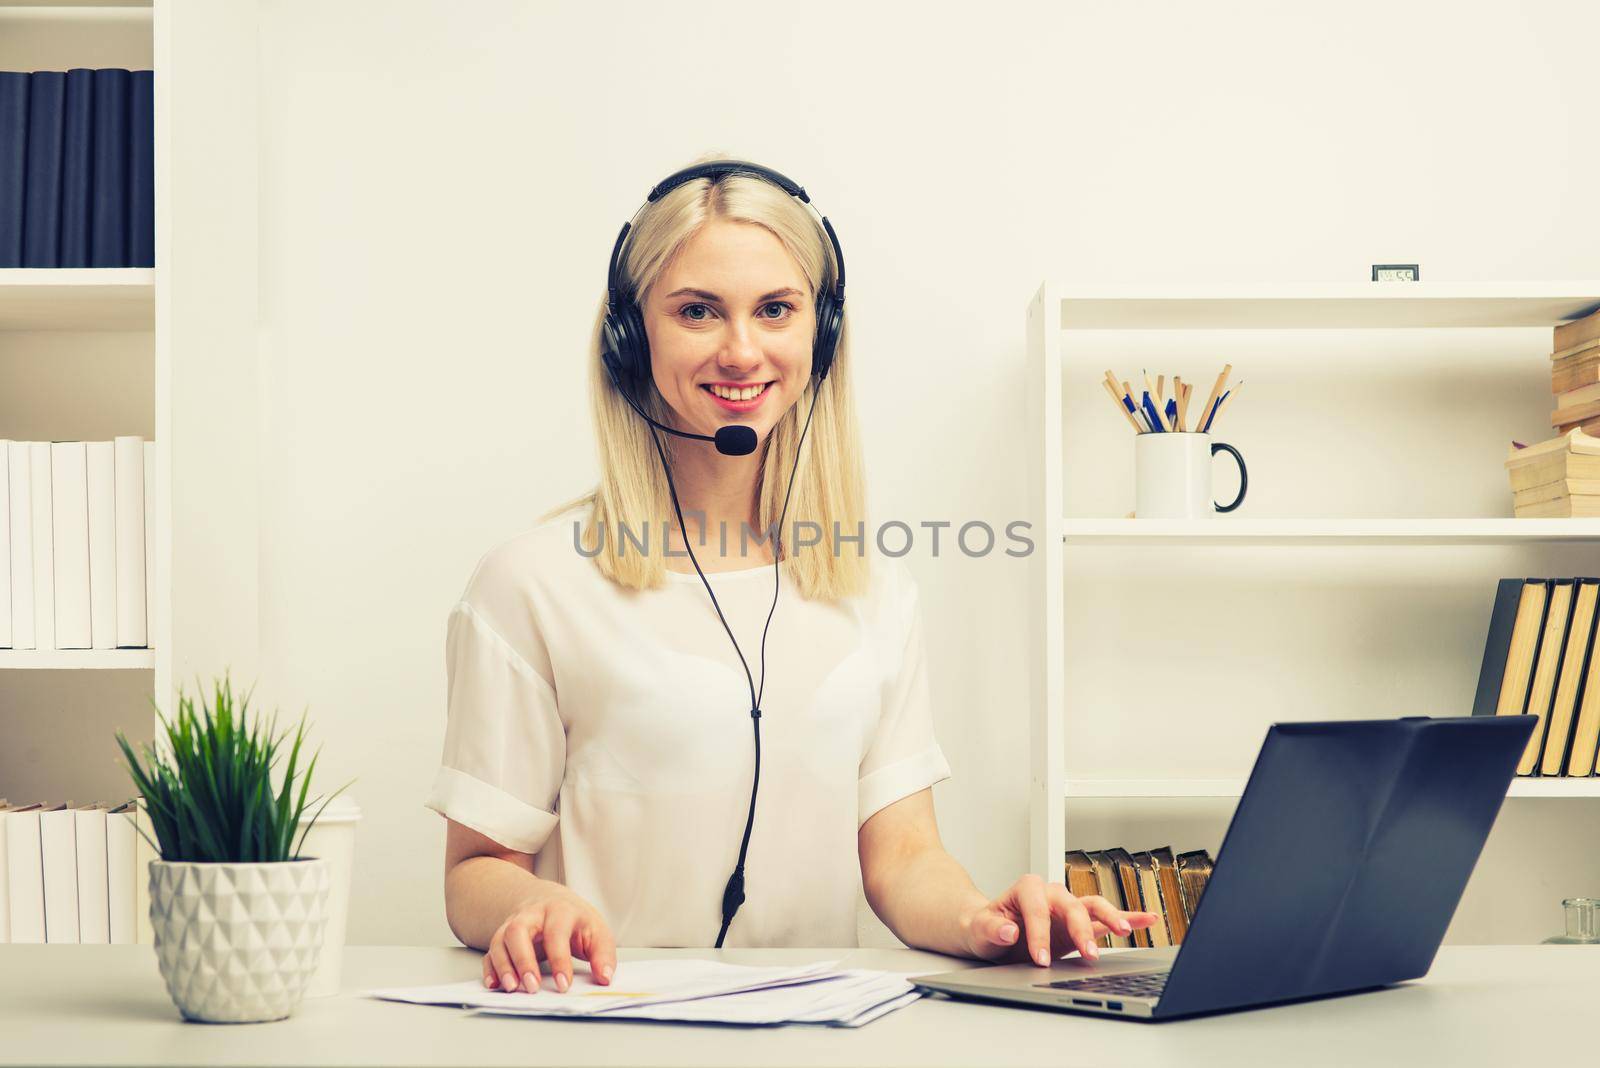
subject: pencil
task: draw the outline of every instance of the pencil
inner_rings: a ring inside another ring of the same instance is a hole
[[[1212,424],[1221,415],[1226,406],[1238,393],[1242,388],[1243,384],[1242,379],[1240,383],[1235,384],[1219,404],[1217,411],[1212,418]]]
[[[1142,428],[1133,418],[1132,413],[1127,410],[1120,395],[1113,389],[1109,381],[1102,380],[1102,384],[1112,399],[1118,411],[1138,433],[1142,432]]]
[[[1186,432],[1185,408],[1187,397],[1181,376],[1174,376],[1174,384],[1175,396],[1178,405],[1177,412],[1177,431]]]
[[[1144,432],[1152,432],[1154,428],[1148,425],[1148,422],[1143,410],[1133,398],[1130,383],[1124,380],[1121,384],[1123,391],[1129,403],[1134,405],[1135,412],[1139,420]]]
[[[1212,390],[1200,412],[1199,429],[1203,432],[1209,429],[1210,420],[1214,418],[1214,410],[1226,379],[1231,371],[1231,364],[1225,364],[1214,385]]]
[[[1143,373],[1147,392],[1154,398],[1158,394],[1151,381],[1148,371],[1144,369]],[[1170,431],[1172,428],[1168,425],[1165,417],[1161,410],[1159,404],[1155,405],[1157,417],[1161,424],[1162,429]]]
[[[1164,383],[1165,375],[1158,374],[1156,382],[1156,394],[1158,405],[1164,406]]]

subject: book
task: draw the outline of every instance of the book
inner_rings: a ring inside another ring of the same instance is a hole
[[[1600,747],[1600,656],[1595,656],[1592,643],[1589,659],[1585,667],[1574,734],[1564,772],[1569,776],[1591,776],[1596,770],[1597,747]]]
[[[1566,350],[1600,338],[1600,312],[1596,312],[1579,319],[1563,323],[1554,327],[1554,337],[1553,350],[1558,351]]]
[[[80,942],[78,915],[74,804],[69,801],[64,804],[46,807],[40,814],[40,835],[47,943],[76,943]]]
[[[120,436],[114,439],[114,456],[117,598],[116,646],[120,648],[138,648],[147,646],[145,595],[144,449],[142,438],[135,436]]]
[[[50,444],[52,496],[52,527],[54,568],[55,648],[60,649],[90,649],[90,594],[86,448],[84,442],[54,442]]]
[[[1564,481],[1600,482],[1600,457],[1564,452],[1535,458],[1529,463],[1508,467],[1508,475],[1513,492]]]
[[[9,504],[10,498],[9,475],[9,440],[0,439],[0,514],[0,547],[0,649],[12,649],[11,578],[11,561]]]
[[[1099,892],[1115,909],[1127,909],[1115,863],[1104,851],[1091,851],[1087,855],[1094,867]],[[1128,935],[1111,932],[1107,935],[1106,944],[1111,947],[1128,948],[1134,945],[1133,939]]]
[[[1514,489],[1513,496],[1515,506],[1541,503],[1546,501],[1559,500],[1574,496],[1593,496],[1600,495],[1600,480],[1580,479],[1564,479],[1533,486],[1523,489]]]
[[[1516,518],[1600,518],[1600,497],[1585,495],[1575,497],[1570,495],[1553,501],[1537,502],[1519,506],[1514,506],[1513,513]]]
[[[1538,720],[1517,767],[1517,774],[1523,776],[1535,773],[1547,726],[1559,669],[1574,605],[1574,579],[1550,579],[1549,595],[1544,625],[1534,663],[1533,677],[1524,713],[1536,716]]]
[[[79,931],[79,941],[86,944],[110,944],[109,932],[107,818],[108,805],[102,803],[86,805],[74,810]]]
[[[61,176],[66,75],[59,71],[36,71],[29,74],[29,106],[26,155],[26,182],[23,233],[23,267],[59,267],[59,239],[61,212]]]
[[[1188,930],[1188,919],[1183,904],[1181,886],[1175,858],[1172,849],[1165,847],[1148,851],[1160,888],[1163,912],[1166,918],[1168,930],[1172,945],[1181,945]]]
[[[1073,896],[1081,899],[1098,895],[1098,884],[1093,864],[1086,853],[1082,851],[1068,851],[1065,855],[1065,869],[1064,882],[1068,890]],[[1101,936],[1098,943],[1109,947],[1110,943],[1108,936]]]
[[[1575,587],[1573,613],[1562,657],[1540,764],[1540,774],[1548,776],[1560,775],[1566,762],[1577,712],[1577,704],[1592,641],[1600,583],[1595,577],[1574,579]]]
[[[1590,339],[1562,349],[1553,350],[1550,356],[1551,361],[1555,363],[1583,358],[1600,352],[1600,339]]]
[[[1213,863],[1208,851],[1198,850],[1179,854],[1177,858],[1180,885],[1187,920],[1192,925],[1204,890],[1212,872]]]
[[[1600,419],[1600,400],[1592,400],[1571,406],[1556,408],[1550,416],[1552,427],[1573,426],[1582,426],[1591,420]]]
[[[135,799],[135,827],[137,832],[134,838],[135,896],[134,916],[136,941],[140,944],[153,944],[153,929],[150,917],[150,861],[161,858],[154,844],[155,835],[144,800],[140,797]]]
[[[1591,435],[1600,434],[1600,415],[1568,422],[1560,422],[1552,421],[1552,429],[1559,433],[1564,434],[1574,430],[1579,430]]]
[[[1557,408],[1570,407],[1600,400],[1600,383],[1593,383],[1574,389],[1556,392],[1555,400]]]
[[[1519,465],[1533,462],[1541,457],[1566,452],[1589,456],[1600,456],[1600,439],[1579,428],[1568,431],[1546,440],[1521,447],[1510,446],[1505,464],[1508,469]]]
[[[41,845],[40,816],[46,805],[32,804],[5,813],[7,841],[8,885],[10,909],[10,934],[12,943],[45,943],[44,890]]]
[[[30,458],[34,624],[36,647],[42,650],[55,649],[54,570],[52,523],[53,511],[51,473],[51,442],[29,442]]]
[[[129,87],[129,145],[127,217],[128,231],[127,246],[129,267],[154,267],[154,177],[153,70],[132,71]]]
[[[1131,911],[1144,911],[1138,874],[1133,858],[1126,850],[1119,848],[1104,851],[1116,870],[1118,885],[1120,886],[1125,909]],[[1130,934],[1135,946],[1141,948],[1149,948],[1153,944],[1150,929],[1135,928]]]
[[[94,97],[92,128],[93,134],[92,156],[93,192],[90,237],[90,267],[123,267],[128,265],[127,239],[129,235],[127,204],[128,195],[130,70],[117,68],[102,68],[93,70],[92,84]]]
[[[8,480],[10,489],[9,518],[10,566],[12,647],[16,649],[32,649],[36,647],[33,597],[31,451],[30,442],[9,441],[7,451]]]
[[[1506,578],[1498,582],[1472,714],[1477,716],[1492,715],[1520,715],[1526,705],[1534,661],[1539,645],[1550,586],[1549,580]]]
[[[23,222],[25,218],[26,158],[29,76],[26,72],[0,71],[0,268],[22,267]]]
[[[114,444],[108,441],[86,443],[87,467],[91,646],[96,649],[114,649],[116,645],[116,573]]]
[[[135,866],[136,814],[135,802],[129,800],[108,811],[106,828],[109,940],[111,944],[131,944],[137,941],[135,914],[137,894],[136,882],[138,873]]]
[[[64,99],[60,173],[59,267],[91,267],[91,243],[93,199],[93,70],[73,67],[67,71]]]
[[[1552,367],[1551,382],[1551,393],[1556,394],[1600,382],[1600,349],[1595,349],[1579,358],[1561,362]]]
[[[1160,882],[1151,856],[1147,851],[1132,854],[1132,861],[1137,874],[1137,882],[1143,910],[1156,914],[1158,920],[1147,929],[1153,947],[1159,948],[1172,945],[1167,913],[1162,899]]]

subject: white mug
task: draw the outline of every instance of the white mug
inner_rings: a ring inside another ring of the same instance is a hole
[[[1242,456],[1232,445],[1211,441],[1210,434],[1198,432],[1148,432],[1136,436],[1136,518],[1202,518],[1233,511],[1244,499],[1247,487],[1247,472]],[[1219,451],[1227,451],[1239,465],[1240,484],[1237,498],[1227,505],[1215,503],[1212,496],[1212,457]]]

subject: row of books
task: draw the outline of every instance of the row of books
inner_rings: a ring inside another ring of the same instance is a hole
[[[1589,433],[1600,433],[1600,311],[1554,327],[1554,346],[1551,354],[1552,388],[1556,405],[1551,418],[1551,425],[1561,435],[1577,426]]]
[[[118,802],[9,804],[0,797],[0,943],[148,943],[148,882],[140,877],[156,854],[144,836],[153,837],[146,813],[132,800]]]
[[[1152,912],[1160,921],[1146,929],[1135,929],[1130,935],[1108,934],[1100,941],[1107,947],[1157,947],[1182,944],[1212,871],[1213,861],[1205,849],[1175,855],[1170,847],[1134,853],[1118,848],[1096,851],[1068,851],[1065,858],[1065,881],[1069,892],[1078,897],[1100,895],[1121,910]]]
[[[154,265],[154,168],[153,73],[147,70],[73,68],[66,71],[0,72],[0,267],[121,267]]]
[[[103,649],[148,647],[153,509],[150,505],[154,444],[135,435],[102,442],[33,442],[0,440],[0,504],[5,508],[5,522],[0,523],[0,560],[9,560],[9,567],[0,568],[0,649]]]
[[[1535,715],[1540,719],[1518,764],[1518,775],[1589,776],[1595,774],[1600,735],[1600,657],[1594,656],[1597,614],[1600,610],[1600,577],[1503,579],[1499,582],[1473,709],[1473,715]]]

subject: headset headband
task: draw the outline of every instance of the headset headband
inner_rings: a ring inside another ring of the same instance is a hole
[[[621,307],[618,269],[625,240],[639,211],[680,185],[702,177],[719,177],[740,172],[764,179],[778,186],[810,207],[820,220],[832,246],[837,270],[834,291],[835,300],[843,302],[845,286],[845,267],[841,248],[831,223],[817,209],[801,186],[780,173],[757,164],[735,160],[723,160],[699,164],[679,171],[659,182],[649,193],[646,202],[622,228],[615,243],[608,270],[608,298],[613,309]]]

